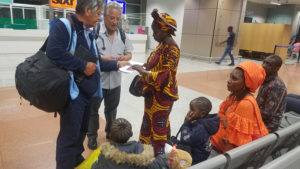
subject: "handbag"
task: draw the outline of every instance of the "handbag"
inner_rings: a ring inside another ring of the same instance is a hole
[[[138,97],[143,96],[142,93],[143,86],[142,82],[139,82],[140,76],[141,75],[136,75],[132,81],[130,86],[129,88],[129,92],[133,95]]]
[[[176,147],[176,149],[178,149],[188,152],[192,157],[192,150],[191,146],[187,145],[181,143],[180,140],[177,139],[180,132],[181,132],[182,128],[185,123],[180,127],[180,128],[176,135],[177,136],[170,136],[172,137],[168,140],[167,141],[166,143],[172,146],[176,145],[174,144],[178,145]]]

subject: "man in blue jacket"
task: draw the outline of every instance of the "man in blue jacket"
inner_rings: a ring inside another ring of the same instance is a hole
[[[100,80],[100,71],[107,71],[116,70],[127,63],[119,61],[102,61],[98,54],[98,53],[95,43],[95,33],[90,29],[96,26],[96,22],[100,21],[100,15],[102,10],[103,2],[102,0],[78,0],[76,7],[76,14],[70,16],[70,22],[73,28],[73,32],[70,34],[73,38],[69,35],[70,30],[62,20],[58,20],[52,27],[48,40],[46,55],[58,66],[74,73],[84,74],[86,78],[81,82],[75,84],[78,86],[79,92],[78,96],[72,99],[66,108],[60,112],[60,129],[57,141],[56,155],[57,169],[73,169],[84,160],[83,156],[80,154],[84,151],[83,142],[88,128],[89,114],[89,110],[87,110],[91,97],[94,96],[102,97],[102,92]],[[92,53],[100,60],[95,63],[86,61],[74,55],[74,52],[80,47],[85,48]],[[76,49],[68,51],[66,50],[70,44],[74,44]],[[75,31],[75,37],[71,34]]]

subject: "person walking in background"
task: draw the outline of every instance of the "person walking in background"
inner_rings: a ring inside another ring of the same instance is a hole
[[[234,58],[233,54],[232,53],[235,37],[235,33],[233,31],[233,27],[231,26],[229,26],[227,30],[228,30],[229,34],[229,36],[226,41],[221,42],[220,44],[228,43],[227,44],[225,50],[222,56],[219,60],[220,61],[214,62],[217,64],[221,64],[222,60],[223,61],[227,54],[229,55],[231,59],[231,64],[230,62],[229,66],[233,66],[235,65]]]
[[[263,82],[265,78],[265,72],[262,66],[250,61],[246,61],[238,65],[231,73],[229,78],[227,82],[227,88],[230,93],[228,97],[220,106],[218,113],[220,117],[220,124],[218,132],[212,136],[212,145],[215,150],[220,153],[223,153],[234,148],[248,143],[254,140],[264,136],[268,134],[268,130],[265,125],[262,119],[257,103],[253,94],[257,89]]]
[[[97,24],[96,31],[98,35],[97,44],[102,59],[115,61],[120,63],[129,61],[131,59],[132,55],[133,46],[126,34],[118,29],[118,26],[120,22],[122,10],[121,6],[115,2],[110,2],[104,6],[104,23]],[[97,98],[94,98],[90,107],[90,117],[88,133],[87,132],[88,140],[88,147],[93,150],[97,148],[97,132],[99,128],[99,116],[98,111],[102,100],[104,100],[104,111],[106,122],[105,130],[107,139],[111,138],[110,137],[110,127],[112,123],[116,118],[118,105],[119,105],[121,89],[121,72],[117,71],[101,72],[102,85],[103,91],[103,99]]]
[[[266,73],[266,77],[258,92],[258,94],[256,99],[260,109],[260,112],[262,116],[264,122],[268,129],[270,133],[275,132],[278,128],[286,108],[286,97],[287,91],[286,87],[284,83],[278,76],[278,72],[282,64],[282,60],[279,56],[275,55],[271,55],[264,59],[262,66],[264,67]]]
[[[180,54],[179,48],[171,35],[175,36],[175,32],[177,27],[176,21],[171,16],[166,13],[158,13],[158,9],[153,9],[152,16],[154,19],[152,23],[153,37],[159,43],[155,50],[152,52],[144,66],[138,65],[134,65],[131,67],[140,73],[141,77],[138,82],[143,84],[142,93],[145,99],[144,115],[139,138],[142,143],[148,144],[152,144],[155,152],[155,156],[165,153],[164,147],[167,139],[170,139],[170,126],[169,115],[172,109],[173,104],[178,98],[178,89],[176,76]]]

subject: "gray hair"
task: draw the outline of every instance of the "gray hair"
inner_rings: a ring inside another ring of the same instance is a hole
[[[110,1],[112,2],[107,3],[104,8],[104,15],[108,15],[108,11],[111,7],[112,8],[116,9],[121,12],[122,15],[122,10],[123,10],[121,6],[121,5],[114,1]]]
[[[103,0],[77,0],[76,10],[76,14],[84,14],[86,6],[87,7],[91,10],[92,14],[93,13],[99,9],[99,8],[103,6]]]

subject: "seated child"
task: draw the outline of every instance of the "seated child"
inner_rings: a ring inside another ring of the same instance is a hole
[[[183,144],[191,146],[192,152],[192,158],[193,160],[192,165],[196,164],[207,159],[210,154],[211,150],[210,136],[214,135],[218,131],[219,127],[220,119],[218,114],[209,114],[212,108],[212,104],[207,98],[203,97],[198,97],[190,102],[190,109],[185,118],[184,123],[181,129],[181,133],[180,142]]]
[[[118,118],[112,123],[111,128],[111,142],[106,142],[101,145],[101,152],[99,156],[97,161],[93,164],[92,169],[124,169],[143,168],[156,169],[158,168],[169,169],[169,160],[172,160],[176,158],[176,152],[171,152],[171,153],[158,156],[155,159],[154,154],[154,148],[150,145],[144,145],[139,142],[133,141],[128,141],[131,136],[133,135],[132,130],[131,124],[127,120],[122,118]]]

